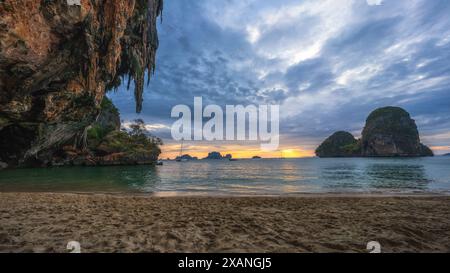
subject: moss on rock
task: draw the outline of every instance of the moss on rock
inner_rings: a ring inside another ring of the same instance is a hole
[[[316,155],[320,157],[353,157],[357,156],[370,157],[408,157],[433,156],[433,151],[429,148],[420,142],[419,133],[415,121],[411,118],[409,113],[403,109],[398,107],[385,107],[374,110],[368,117],[363,131],[361,140],[356,140],[350,133],[344,132],[337,132],[323,142],[316,151]]]
[[[384,107],[376,110],[371,113],[367,119],[366,124],[362,133],[362,155],[371,157],[378,156],[387,157],[404,156],[408,157],[413,156],[428,156],[432,155],[432,151],[427,147],[420,143],[419,133],[415,122],[407,111],[398,107]]]
[[[360,146],[359,142],[355,139],[353,135],[347,132],[340,131],[335,133],[324,141],[316,150],[316,155],[320,157],[349,157],[356,156],[360,154]]]

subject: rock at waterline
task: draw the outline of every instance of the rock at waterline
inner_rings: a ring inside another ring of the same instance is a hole
[[[218,152],[212,152],[210,153],[209,153],[207,157],[204,159],[209,159],[218,160],[223,159],[223,156]]]
[[[354,138],[354,136],[348,132],[340,131],[335,133],[324,141],[316,150],[316,155],[320,157],[351,157],[360,156],[361,152],[359,141]]]
[[[409,113],[403,109],[398,107],[384,107],[373,111],[366,120],[366,124],[363,130],[361,140],[356,140],[349,132],[337,132],[323,142],[316,150],[316,155],[320,157],[410,157],[433,156],[432,150],[420,142],[419,133],[415,121],[411,118]]]
[[[411,118],[409,113],[403,109],[398,107],[387,107],[378,109],[371,113],[367,119],[365,127],[362,133],[361,145],[363,156],[385,156],[389,157],[402,156],[410,157],[429,156],[433,156],[433,152],[426,146],[421,143],[418,130],[415,121]]]

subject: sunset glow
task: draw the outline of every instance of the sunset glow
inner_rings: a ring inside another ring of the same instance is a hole
[[[220,152],[223,156],[230,154],[235,158],[242,159],[247,158],[251,158],[255,156],[259,156],[265,158],[296,158],[311,157],[315,156],[314,151],[303,149],[300,147],[280,147],[280,150],[270,152],[261,150],[259,145],[235,145],[231,144],[223,145],[216,145],[212,146],[206,143],[198,143],[192,142],[190,143],[185,143],[183,149],[183,154],[188,154],[194,157],[205,158],[209,152],[215,151]],[[181,143],[176,144],[169,144],[162,147],[163,152],[160,158],[166,159],[168,158],[173,159],[180,155],[181,149]]]

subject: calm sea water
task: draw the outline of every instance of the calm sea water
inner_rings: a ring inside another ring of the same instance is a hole
[[[320,159],[316,158],[294,159],[276,159],[224,161],[165,162],[165,166],[128,166],[84,168],[80,167],[66,168],[9,170],[0,172],[0,191],[77,192],[143,193],[165,195],[197,194],[254,195],[284,195],[304,193],[373,193],[450,193],[450,157],[436,157],[432,158],[402,159]]]

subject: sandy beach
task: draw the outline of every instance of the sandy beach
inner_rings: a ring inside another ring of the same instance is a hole
[[[367,241],[379,241],[383,252],[450,252],[450,197],[441,196],[417,197],[316,196],[282,197],[152,197],[117,195],[101,195],[46,193],[0,193],[0,252],[66,252],[67,243],[74,240],[80,242],[83,252],[274,252],[366,252]]]

